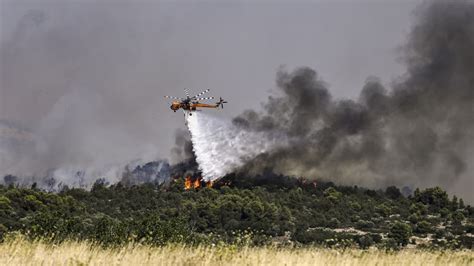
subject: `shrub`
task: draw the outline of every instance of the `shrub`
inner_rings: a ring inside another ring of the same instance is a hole
[[[425,234],[431,232],[432,232],[432,227],[430,223],[426,221],[421,221],[416,224],[415,232],[421,234]]]
[[[369,229],[374,227],[376,225],[371,221],[359,220],[356,224],[356,228],[361,229]]]
[[[395,240],[396,244],[402,246],[404,246],[408,244],[409,239],[412,234],[412,231],[410,226],[404,223],[400,222],[395,222],[391,227],[389,232],[388,237],[394,240]]]
[[[359,247],[363,249],[367,249],[368,248],[374,244],[374,242],[371,236],[367,235],[363,235],[365,236],[361,236],[358,240]]]

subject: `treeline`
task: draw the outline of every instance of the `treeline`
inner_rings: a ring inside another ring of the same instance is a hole
[[[90,191],[66,187],[59,193],[46,192],[36,188],[22,188],[12,185],[0,187],[0,239],[16,231],[33,239],[39,238],[54,241],[62,241],[67,239],[88,240],[106,246],[122,245],[132,241],[152,245],[160,245],[171,243],[200,244],[305,245],[317,245],[333,247],[354,247],[367,248],[371,246],[394,249],[409,245],[438,248],[473,248],[474,232],[474,208],[454,196],[450,198],[447,193],[438,187],[421,190],[416,189],[412,195],[405,197],[396,186],[377,191],[353,186],[338,186],[332,183],[315,182],[268,174],[264,176],[250,178],[231,175],[221,180],[210,188],[184,190],[184,178],[176,178],[165,184],[147,184],[128,186],[119,183],[110,186],[101,181],[96,182]]]

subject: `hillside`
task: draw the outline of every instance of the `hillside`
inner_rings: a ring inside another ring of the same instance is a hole
[[[185,178],[177,177],[164,184],[146,184],[127,186],[120,183],[109,186],[98,180],[90,191],[65,187],[60,193],[46,192],[35,187],[27,188],[0,186],[0,234],[2,238],[12,232],[17,231],[33,239],[39,238],[60,242],[64,240],[90,240],[105,246],[123,245],[132,241],[153,245],[172,243],[199,244],[217,244],[221,243],[258,245],[269,244],[298,246],[311,245],[330,247],[354,247],[367,248],[371,246],[393,249],[404,247],[438,247],[458,249],[464,248],[472,249],[474,237],[474,209],[455,196],[451,197],[439,187],[422,190],[416,189],[412,195],[404,196],[397,187],[389,187],[384,190],[373,190],[352,186],[339,186],[329,182],[317,182],[269,174],[256,177],[247,177],[230,175],[211,185],[194,180],[190,189],[185,189]]]

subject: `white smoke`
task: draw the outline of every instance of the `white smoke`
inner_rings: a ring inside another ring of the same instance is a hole
[[[278,147],[278,143],[284,143],[283,138],[276,136],[272,136],[266,133],[244,130],[233,125],[230,121],[224,120],[203,112],[199,113],[195,112],[186,116],[187,125],[190,132],[194,151],[199,168],[202,172],[202,176],[206,181],[215,180],[228,174],[236,170],[255,157],[260,154],[268,152],[272,149]]]
[[[102,179],[106,182],[112,184],[119,182],[122,178],[125,167],[118,165],[113,165],[99,169],[95,168],[80,168],[72,166],[66,166],[48,171],[45,176],[19,176],[18,184],[25,186],[31,185],[32,183],[36,183],[41,188],[51,191],[58,191],[64,186],[88,189],[90,189],[92,186],[98,179]]]

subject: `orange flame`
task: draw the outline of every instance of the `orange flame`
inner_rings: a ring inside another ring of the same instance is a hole
[[[188,190],[192,188],[192,183],[191,176],[186,176],[184,184],[185,188],[185,190]]]
[[[199,177],[200,178],[196,178],[193,184],[193,186],[196,190],[197,189],[201,187],[201,178]]]
[[[184,185],[184,189],[187,190],[189,190],[193,188],[196,189],[198,189],[204,186],[208,188],[212,188],[213,184],[213,181],[205,181],[200,177],[193,178],[193,177],[189,175],[185,177]]]

